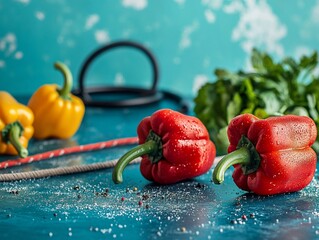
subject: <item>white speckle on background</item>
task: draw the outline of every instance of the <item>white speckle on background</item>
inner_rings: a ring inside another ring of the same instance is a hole
[[[86,20],[85,29],[88,30],[92,28],[95,24],[99,22],[100,18],[99,15],[95,14],[93,14],[89,16]]]
[[[11,35],[8,39],[9,46],[8,49],[7,54],[10,55],[15,51],[17,47],[16,44],[16,39],[15,35]]]
[[[319,23],[319,0],[317,0],[315,5],[312,9],[311,16],[312,21],[315,23]]]
[[[202,75],[196,75],[193,82],[193,86],[192,90],[195,95],[201,87],[207,82],[208,82],[208,76],[206,75],[200,74]]]
[[[190,47],[192,42],[190,37],[193,32],[198,28],[198,22],[194,22],[190,25],[185,27],[182,34],[181,40],[179,44],[179,46],[182,50],[183,49]]]
[[[176,3],[180,5],[183,5],[185,2],[185,0],[175,0]]]
[[[41,21],[45,19],[45,14],[43,12],[39,11],[38,10],[35,14],[36,18]]]
[[[76,43],[74,40],[70,39],[69,38],[66,42],[66,45],[71,48],[75,47]]]
[[[138,10],[142,10],[147,7],[148,1],[146,0],[122,0],[122,4],[124,7],[128,7]]]
[[[211,66],[211,61],[209,57],[207,57],[203,59],[203,67],[208,68],[212,67]]]
[[[97,42],[101,44],[106,43],[110,41],[110,37],[108,32],[104,30],[99,30],[95,31],[95,38]]]
[[[6,45],[6,41],[4,39],[0,39],[0,51],[3,51],[5,49]]]
[[[223,0],[202,0],[202,4],[212,9],[220,9],[223,3]]]
[[[16,51],[17,49],[17,39],[15,34],[13,33],[8,33],[2,38],[0,38],[0,52],[3,52],[6,57],[12,57],[15,59],[20,59],[23,57],[23,53],[20,51]],[[0,68],[4,68],[5,66],[5,62],[4,60],[0,60]]]
[[[59,37],[58,35],[57,41],[60,45],[61,44],[64,42],[64,38],[61,34]]]
[[[46,54],[45,53],[42,57],[42,59],[46,62],[52,61],[51,60],[51,59],[50,55]]]
[[[125,84],[125,80],[123,74],[119,73],[117,73],[114,80],[114,84],[117,86],[121,86]]]
[[[219,10],[223,5],[223,0],[202,0],[202,5],[203,5],[207,8],[204,12],[205,19],[206,19],[208,23],[214,23],[216,21],[216,17],[214,12],[212,11],[215,10]]]
[[[177,65],[181,63],[181,59],[179,57],[175,57],[173,60],[173,63]]]
[[[24,4],[28,4],[32,1],[30,0],[14,0],[17,2]]]
[[[243,11],[244,5],[243,7],[243,3],[239,0],[234,0],[236,1],[231,1],[231,3],[227,5],[225,5],[223,9],[225,13],[232,14],[234,13]]]
[[[22,59],[23,57],[23,53],[21,51],[17,51],[19,52],[16,52],[14,56],[16,60],[17,59]]]
[[[14,33],[8,33],[5,37],[4,39],[8,42],[12,42],[11,43],[16,41],[16,37]]]
[[[208,10],[205,10],[205,17],[208,23],[214,23],[216,19],[215,15],[210,9],[206,9]]]
[[[132,33],[134,32],[133,29],[124,29],[122,33],[122,35],[124,38],[128,38],[131,37]]]
[[[279,22],[279,20],[273,12],[265,0],[257,1],[251,0],[246,2],[246,6],[240,13],[240,19],[237,26],[233,31],[232,36],[232,41],[240,41],[242,47],[245,52],[250,53],[253,47],[265,47],[267,51],[277,54],[279,56],[284,56],[284,51],[283,47],[279,42],[282,38],[286,36],[287,30],[285,26]]]
[[[15,34],[11,33],[7,33],[3,38],[0,38],[0,51],[3,51],[8,56],[14,53],[17,47],[16,42],[16,38]]]

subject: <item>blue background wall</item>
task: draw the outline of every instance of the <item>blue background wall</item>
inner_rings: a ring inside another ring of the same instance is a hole
[[[283,0],[279,1],[253,0],[248,1],[198,0],[92,0],[0,0],[0,89],[10,92],[14,95],[29,95],[44,83],[62,83],[62,75],[53,68],[53,63],[58,60],[66,63],[70,68],[76,81],[82,63],[87,55],[98,47],[110,42],[124,39],[137,41],[148,47],[157,57],[160,68],[160,88],[169,89],[192,97],[200,85],[207,81],[214,81],[213,70],[218,67],[234,70],[249,68],[248,60],[251,48],[256,47],[267,51],[277,58],[289,55],[295,57],[318,49],[319,35],[319,1]],[[123,84],[148,86],[151,74],[149,63],[141,54],[128,48],[103,55],[91,67],[86,80],[91,85],[119,85]]]

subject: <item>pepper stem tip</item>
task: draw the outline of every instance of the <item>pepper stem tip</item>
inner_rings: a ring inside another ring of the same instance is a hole
[[[62,73],[64,77],[64,83],[62,88],[58,90],[60,96],[64,99],[70,99],[70,93],[72,88],[73,82],[73,77],[71,72],[67,65],[61,62],[55,62],[54,65],[54,67]]]
[[[154,140],[150,140],[148,141],[135,147],[122,156],[118,161],[115,166],[112,175],[112,179],[115,184],[118,184],[123,182],[123,172],[126,166],[132,161],[138,157],[148,154],[152,153],[157,150],[157,144]]]
[[[22,125],[19,121],[16,121],[6,125],[5,127],[1,132],[3,140],[8,144],[11,143],[16,150],[18,154],[21,158],[24,158],[28,156],[28,150],[24,147],[20,141],[20,137],[21,137],[24,130],[23,126]]]
[[[247,148],[243,147],[241,148],[236,150],[224,156],[218,163],[214,169],[212,176],[212,179],[215,184],[221,184],[224,180],[224,176],[227,169],[236,164],[240,164],[244,166],[250,162],[250,156],[248,151]]]
[[[18,153],[21,158],[24,158],[28,156],[28,154],[29,154],[27,149],[23,148],[18,152]]]

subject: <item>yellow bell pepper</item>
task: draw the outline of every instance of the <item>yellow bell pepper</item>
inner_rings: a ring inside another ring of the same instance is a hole
[[[32,124],[34,120],[34,116],[30,108],[16,101],[16,99],[8,93],[0,90],[0,129],[1,133],[0,138],[0,154],[18,155],[23,158],[27,156],[28,152],[27,148],[29,140],[32,136],[34,131]]]
[[[85,111],[85,107],[83,101],[70,93],[73,81],[71,73],[67,66],[62,63],[58,62],[54,65],[56,69],[61,71],[64,77],[64,84],[62,88],[55,84],[46,84],[40,87],[30,98],[28,105],[32,110],[35,118],[33,126],[34,126],[34,137],[38,139],[55,138],[59,138],[64,139],[72,137],[77,131],[81,124]]]

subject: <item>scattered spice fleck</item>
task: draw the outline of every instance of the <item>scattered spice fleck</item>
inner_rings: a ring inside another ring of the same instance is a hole
[[[233,219],[229,222],[231,222],[231,224],[237,224],[238,223],[237,220]]]
[[[197,183],[195,186],[195,188],[197,188],[201,189],[205,187],[205,185],[200,183]]]
[[[95,196],[98,196],[107,197],[108,195],[109,190],[107,189],[106,188],[104,192],[94,192]]]
[[[149,199],[149,195],[145,194],[142,195],[142,200],[144,201],[148,199]]]
[[[186,227],[181,227],[180,231],[181,229],[181,232],[186,232]]]

